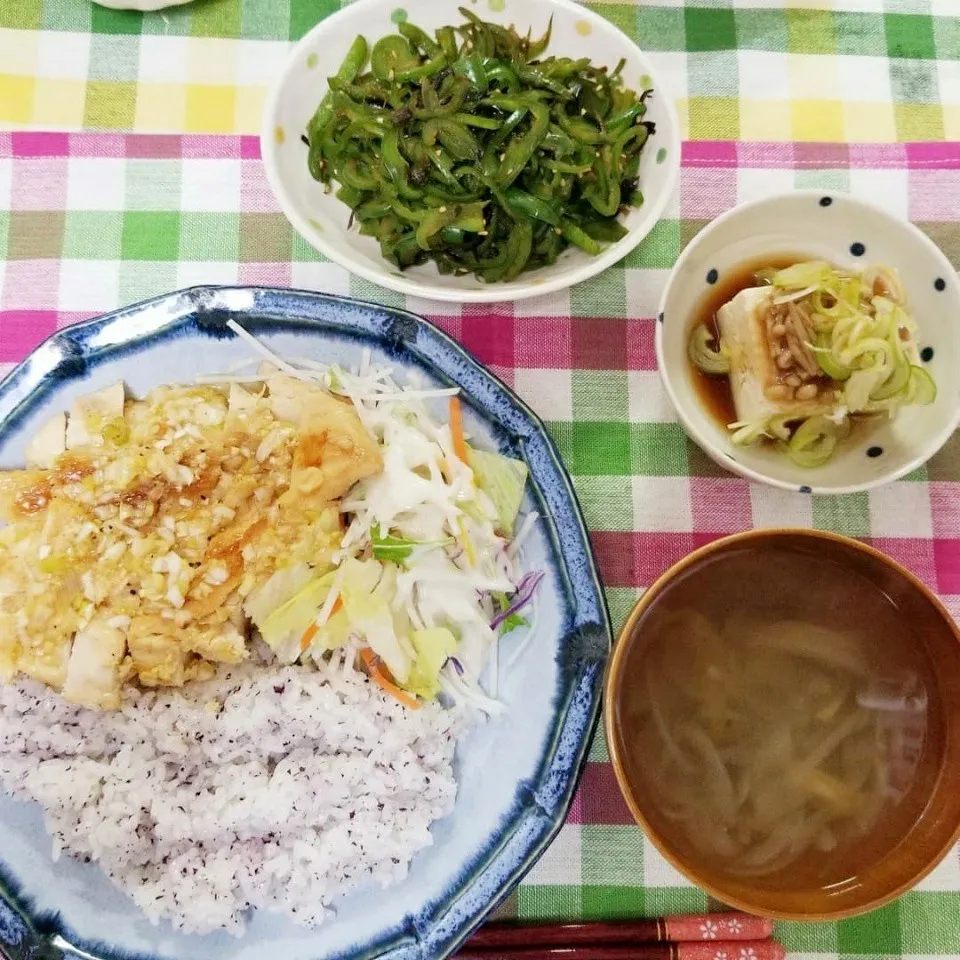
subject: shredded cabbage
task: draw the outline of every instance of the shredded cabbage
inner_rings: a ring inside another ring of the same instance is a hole
[[[374,364],[366,350],[356,371],[278,357],[245,331],[235,330],[268,362],[257,374],[220,378],[219,383],[270,383],[278,376],[299,378],[324,387],[352,404],[362,422],[379,443],[385,466],[381,474],[358,482],[339,503],[349,522],[331,571],[318,576],[305,565],[279,573],[247,601],[248,612],[277,656],[290,661],[302,655],[317,661],[346,650],[344,662],[354,663],[356,653],[369,646],[393,683],[416,697],[430,699],[440,695],[491,715],[503,710],[496,693],[503,610],[533,603],[542,573],[521,570],[522,543],[530,536],[538,516],[532,512],[520,517],[528,472],[524,463],[468,445],[468,463],[460,460],[450,424],[435,411],[458,391],[449,388],[429,389],[413,380],[401,387],[390,368]],[[511,620],[510,641],[519,649],[530,629]],[[493,670],[485,691],[483,680]]]

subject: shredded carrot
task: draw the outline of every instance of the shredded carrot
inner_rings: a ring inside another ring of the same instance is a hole
[[[449,415],[454,451],[459,459],[468,464],[467,449],[463,431],[461,403],[459,397],[452,396],[449,403]]]
[[[300,641],[300,652],[305,651],[319,630],[318,624],[314,620],[306,629]],[[338,596],[331,609],[328,620],[336,614],[342,606],[342,599]]]
[[[417,699],[401,689],[389,677],[371,648],[367,647],[360,650],[360,656],[371,677],[384,691],[388,693],[401,703],[411,709],[420,709],[421,705]]]
[[[307,628],[301,638],[300,643],[300,650],[301,652],[305,651],[320,628],[318,626],[314,620]]]

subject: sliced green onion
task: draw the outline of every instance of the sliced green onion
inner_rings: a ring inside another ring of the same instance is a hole
[[[817,343],[810,345],[820,368],[826,376],[835,381],[841,382],[849,378],[852,372],[850,368],[837,361],[829,344],[827,336],[821,335],[817,339]]]
[[[910,371],[910,402],[920,405],[929,405],[935,401],[937,394],[937,387],[931,375],[924,369],[918,366],[911,366]]]
[[[702,372],[713,375],[724,375],[730,372],[730,359],[723,351],[722,346],[718,349],[714,349],[711,345],[714,341],[714,334],[705,324],[698,324],[691,333],[688,343],[688,356],[691,362]]]
[[[893,370],[887,379],[871,392],[870,400],[884,400],[906,394],[910,384],[912,368],[904,355],[899,352]]]
[[[753,421],[738,421],[727,425],[729,429],[733,431],[731,438],[732,443],[738,446],[745,446],[754,444],[764,437],[769,437],[768,420],[764,418]]]
[[[828,417],[821,415],[807,418],[797,429],[786,445],[788,455],[799,467],[812,468],[824,465],[833,455],[841,434],[841,427]]]

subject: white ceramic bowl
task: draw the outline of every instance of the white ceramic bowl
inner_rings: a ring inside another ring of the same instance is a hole
[[[588,57],[596,63],[612,67],[625,58],[624,81],[635,90],[649,77],[654,90],[646,116],[657,127],[642,155],[639,185],[647,201],[624,218],[629,234],[594,258],[576,249],[567,249],[554,266],[526,273],[513,282],[486,284],[472,276],[442,276],[432,263],[402,272],[381,257],[377,241],[348,228],[350,210],[313,180],[307,170],[306,147],[299,139],[326,90],[326,78],[336,72],[351,42],[362,33],[370,43],[397,29],[391,19],[401,7],[400,0],[360,0],[321,22],[296,45],[267,99],[260,145],[268,179],[284,213],[306,241],[331,260],[374,283],[407,294],[454,302],[490,302],[522,299],[562,289],[589,278],[621,259],[651,231],[672,194],[680,164],[679,127],[672,100],[649,60],[618,28],[588,9],[568,0],[510,0],[477,6],[476,11],[482,18],[541,35],[553,16],[553,32],[548,54]],[[428,31],[464,21],[458,11],[464,0],[421,0],[408,4],[410,21]]]
[[[960,289],[959,277],[943,253],[916,227],[850,195],[807,189],[747,203],[719,217],[695,237],[675,264],[661,301],[656,334],[657,363],[666,389],[688,434],[718,464],[749,479],[805,493],[848,493],[872,488],[908,474],[926,462],[942,446],[960,423]],[[893,418],[878,418],[858,427],[824,467],[803,470],[771,445],[734,446],[727,430],[711,416],[698,396],[685,350],[698,305],[725,272],[770,255],[825,259],[841,267],[862,268],[869,264],[886,264],[899,269],[911,310],[917,322],[924,364],[939,388],[933,405],[903,409]]]

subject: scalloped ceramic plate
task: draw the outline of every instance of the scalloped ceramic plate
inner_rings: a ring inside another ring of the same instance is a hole
[[[350,209],[314,181],[307,170],[307,149],[299,139],[326,90],[326,78],[335,73],[354,38],[362,33],[370,44],[396,30],[396,21],[404,16],[428,31],[464,20],[458,12],[465,0],[414,0],[404,8],[402,0],[359,0],[318,24],[296,45],[267,99],[260,146],[270,185],[285,215],[306,241],[330,259],[370,281],[400,292],[437,300],[461,302],[489,302],[514,300],[546,294],[589,279],[625,256],[652,230],[670,199],[680,167],[679,125],[670,94],[651,62],[627,36],[606,19],[571,0],[491,0],[474,8],[478,16],[540,36],[553,17],[553,32],[548,54],[589,57],[593,62],[613,68],[621,57],[625,59],[624,81],[633,89],[651,82],[654,90],[646,118],[656,123],[656,132],[642,153],[639,180],[646,202],[622,218],[629,234],[595,258],[577,249],[567,249],[553,266],[525,273],[512,282],[486,284],[472,276],[444,276],[430,263],[400,272],[380,255],[378,242],[349,227]]]
[[[661,301],[656,336],[658,367],[668,394],[688,435],[719,465],[746,478],[801,493],[843,494],[866,490],[902,477],[923,465],[943,445],[960,423],[960,393],[955,372],[960,368],[960,281],[946,256],[916,226],[849,194],[805,189],[742,204],[717,218],[691,241],[673,268]],[[825,465],[812,469],[801,468],[771,445],[734,446],[726,429],[711,416],[698,396],[687,356],[687,342],[697,305],[724,273],[746,263],[782,256],[825,260],[848,269],[862,269],[871,264],[886,264],[899,269],[910,308],[916,320],[923,364],[939,386],[934,404],[904,408],[893,418],[880,417],[860,423]]]
[[[66,944],[94,958],[138,957],[177,960],[311,960],[340,957],[433,960],[452,951],[535,861],[562,824],[599,710],[600,683],[611,640],[608,619],[580,511],[567,475],[542,424],[516,396],[432,325],[404,311],[319,294],[252,288],[196,288],[140,304],[62,331],[43,344],[0,385],[0,462],[5,468],[21,464],[26,442],[51,413],[68,408],[72,398],[122,378],[136,395],[160,383],[189,381],[198,373],[221,372],[252,354],[224,325],[232,317],[282,355],[355,365],[364,347],[403,373],[417,370],[423,382],[463,388],[466,427],[479,445],[524,458],[531,472],[525,509],[538,509],[544,518],[525,551],[529,565],[546,571],[534,633],[513,666],[500,677],[500,693],[508,708],[502,716],[472,729],[459,743],[455,763],[459,792],[453,813],[432,826],[433,844],[414,859],[407,879],[385,890],[363,888],[335,903],[337,916],[312,932],[264,911],[254,917],[242,939],[219,933],[201,937],[176,934],[168,923],[154,927],[96,867],[65,858],[54,864],[38,806],[0,797],[2,899],[0,903],[0,949],[12,960],[25,960]],[[500,663],[509,662],[513,643],[506,639]]]

